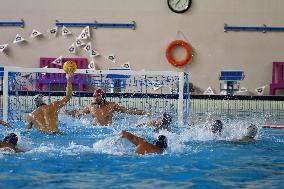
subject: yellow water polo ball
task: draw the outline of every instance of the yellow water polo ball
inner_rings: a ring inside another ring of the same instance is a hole
[[[63,70],[67,73],[72,73],[76,71],[77,70],[77,66],[76,62],[72,61],[66,61],[63,66]]]

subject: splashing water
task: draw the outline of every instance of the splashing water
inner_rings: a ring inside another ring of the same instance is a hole
[[[254,181],[265,182],[267,187],[277,186],[281,186],[280,178],[284,173],[283,151],[284,135],[281,130],[265,130],[260,127],[268,120],[264,117],[252,118],[245,117],[237,118],[206,116],[195,117],[181,128],[178,128],[176,124],[171,125],[173,132],[163,131],[156,133],[150,128],[138,128],[134,126],[147,120],[138,116],[132,116],[130,120],[116,115],[112,127],[100,126],[93,126],[88,116],[77,119],[61,114],[59,127],[63,134],[58,135],[49,135],[41,133],[33,129],[28,131],[24,129],[24,123],[14,123],[14,129],[0,128],[2,139],[8,132],[15,132],[19,137],[18,145],[27,152],[17,154],[0,150],[1,174],[13,174],[13,186],[19,188],[23,186],[28,187],[39,188],[43,185],[37,185],[36,180],[40,179],[45,187],[56,187],[59,181],[61,187],[88,188],[97,187],[106,188],[115,185],[125,188],[142,186],[148,188],[166,186],[170,188],[177,187],[186,188],[193,184],[208,187],[225,187],[229,185],[236,188],[241,184],[245,187],[251,186]],[[151,143],[158,136],[162,134],[168,138],[168,147],[163,154],[151,154],[143,156],[135,154],[135,146],[125,138],[119,138],[118,133],[122,130],[127,130],[145,139]],[[251,122],[258,127],[256,142],[238,145],[228,143],[231,139],[239,138],[244,135],[246,128]],[[225,125],[221,137],[214,136],[210,130],[211,124],[214,119],[221,119]],[[0,178],[0,188],[6,188],[11,185],[7,176]],[[252,171],[261,167],[261,172]],[[280,175],[275,177],[275,172]],[[79,184],[84,182],[84,187]]]

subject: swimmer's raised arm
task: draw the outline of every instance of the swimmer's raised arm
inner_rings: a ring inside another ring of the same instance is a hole
[[[139,110],[135,108],[130,108],[132,109],[124,107],[117,104],[115,104],[114,109],[114,110],[119,112],[126,113],[133,115],[145,115],[149,116],[151,115],[150,113],[143,110]]]
[[[67,83],[66,90],[66,96],[59,100],[54,102],[54,104],[58,106],[58,109],[62,108],[71,98],[72,96],[72,86],[71,81],[72,79],[74,74],[72,73],[68,74],[66,74]]]
[[[66,110],[65,113],[74,117],[77,116],[82,116],[82,115],[90,113],[89,106],[85,106],[87,107],[83,107],[85,108],[81,110]]]
[[[137,146],[138,145],[142,142],[144,141],[144,139],[130,133],[126,131],[121,131],[119,134],[119,136],[123,137],[121,138],[126,138],[131,142]]]

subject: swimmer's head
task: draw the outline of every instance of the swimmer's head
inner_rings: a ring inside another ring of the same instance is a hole
[[[99,88],[95,90],[93,94],[93,97],[102,96],[104,99],[105,93],[103,90],[104,89]]]
[[[45,97],[41,94],[37,94],[39,95],[34,96],[33,100],[34,100],[35,105],[38,107],[46,103],[43,102],[43,97]]]
[[[167,138],[163,135],[159,135],[157,139],[155,140],[154,140],[153,144],[158,147],[164,150],[165,149],[167,148]]]
[[[217,134],[221,134],[223,128],[223,124],[221,120],[215,120],[211,125],[211,129],[212,133]]]
[[[246,136],[251,137],[249,138],[254,138],[256,135],[258,131],[257,127],[253,124],[251,124],[248,128],[247,126]]]
[[[10,143],[14,145],[17,145],[18,139],[17,135],[15,133],[11,133],[6,136],[5,137],[3,140],[5,142]]]
[[[162,117],[162,125],[169,125],[172,121],[172,116],[170,114],[166,113],[164,113]]]
[[[93,94],[94,99],[94,103],[98,106],[96,107],[100,107],[100,106],[105,100],[105,92],[100,88],[99,88],[95,90]]]

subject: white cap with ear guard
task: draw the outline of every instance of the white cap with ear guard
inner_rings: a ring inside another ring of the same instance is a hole
[[[258,128],[253,124],[251,124],[248,128],[247,126],[247,131],[246,136],[248,136],[254,138],[256,135],[258,131]]]
[[[33,97],[35,98],[33,99],[36,106],[39,106],[43,104],[44,102],[43,101],[43,97],[45,97],[41,94],[39,94]]]

